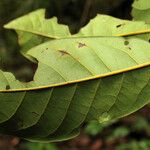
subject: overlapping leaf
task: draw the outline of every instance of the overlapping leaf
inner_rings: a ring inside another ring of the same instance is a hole
[[[138,20],[143,21],[146,23],[144,24],[150,25],[150,1],[148,0],[139,0],[137,1],[135,0],[132,6],[133,7],[132,12],[133,20]],[[150,33],[142,35],[138,36],[140,35],[136,36],[139,37],[145,40],[149,41],[150,39]]]
[[[19,42],[22,47],[22,49],[24,53],[29,49],[49,39],[59,39],[64,38],[71,37],[71,35],[67,26],[58,24],[56,18],[49,19],[45,19],[45,10],[41,9],[13,21],[6,25],[5,28],[10,29],[15,29],[17,32],[19,36]],[[140,22],[124,20],[118,19],[110,16],[104,15],[98,15],[92,20],[91,20],[89,24],[80,30],[80,32],[75,35],[72,36],[76,37],[80,37],[99,36],[125,36],[143,33],[146,33],[150,31],[150,25],[143,23],[145,22]]]
[[[141,10],[145,10],[150,8],[150,1],[148,0],[135,0],[132,6],[137,9]]]
[[[141,20],[147,22],[145,23],[150,23],[150,1],[148,0],[139,0],[137,1],[135,0],[132,6],[133,6],[132,15],[134,18],[134,20]]]
[[[139,20],[147,22],[145,23],[150,23],[150,8],[146,10],[142,10],[134,9],[132,10],[132,14],[135,20]]]
[[[47,40],[48,39],[55,39],[59,38],[70,37],[71,35],[68,27],[64,25],[61,25],[57,23],[57,19],[58,18],[54,17],[51,19],[45,19],[45,10],[43,9],[39,9],[41,10],[38,10],[15,20],[5,26],[5,28],[11,29],[15,29],[17,32],[19,37],[18,37],[20,45],[22,46],[22,51],[25,52],[30,48],[42,43],[42,42]]]
[[[143,23],[145,22],[140,22],[124,20],[118,19],[110,16],[104,15],[97,15],[97,17],[90,21],[90,23],[79,31],[79,33],[75,36],[88,36],[86,35],[93,36],[125,36],[134,35],[142,33],[146,33],[149,32],[150,28],[150,25]]]
[[[53,24],[53,20],[48,20],[44,19],[43,10],[39,10],[11,23],[5,27],[16,29],[19,34],[23,44],[26,46],[26,56],[35,59],[38,63],[38,68],[35,73],[33,81],[26,83],[18,82],[12,74],[0,71],[0,98],[1,102],[0,111],[0,132],[6,134],[17,135],[31,140],[54,141],[64,140],[73,137],[78,134],[80,128],[84,122],[95,120],[102,122],[122,117],[131,113],[139,109],[150,101],[150,43],[136,38],[110,37],[117,35],[127,35],[148,32],[150,26],[140,22],[124,21],[106,16],[98,16],[77,34],[73,36],[71,36],[66,26],[57,27],[55,18],[54,23],[56,25],[53,29],[49,29],[49,24]],[[105,32],[96,25],[99,23],[101,27],[105,26]],[[57,36],[60,39],[54,40],[48,40]],[[34,42],[30,43],[31,39],[34,39]],[[110,26],[106,26],[107,21]],[[33,18],[34,22],[30,25]],[[39,44],[40,46],[32,47]],[[108,37],[100,37],[104,35]],[[44,42],[43,45],[39,43]],[[34,47],[31,49],[27,48]]]

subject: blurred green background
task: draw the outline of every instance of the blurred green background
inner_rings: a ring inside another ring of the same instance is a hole
[[[40,8],[46,8],[46,17],[50,18],[53,16],[57,16],[60,23],[66,24],[69,26],[72,33],[76,33],[80,28],[88,23],[91,18],[95,17],[97,13],[106,14],[120,18],[125,19],[132,19],[130,13],[132,8],[131,7],[133,0],[0,0],[0,68],[5,71],[10,71],[14,73],[16,77],[20,80],[31,80],[33,75],[36,68],[36,65],[30,62],[22,56],[19,52],[19,46],[17,42],[17,34],[13,31],[3,29],[3,25],[12,20],[27,13]],[[146,107],[139,111],[133,114],[118,121],[110,122],[102,124],[99,124],[95,122],[91,122],[86,124],[84,129],[82,129],[80,136],[72,140],[64,142],[50,144],[35,143],[31,143],[16,137],[5,136],[1,135],[0,138],[0,150],[150,150],[150,116],[148,115],[150,112],[150,106],[146,106]]]

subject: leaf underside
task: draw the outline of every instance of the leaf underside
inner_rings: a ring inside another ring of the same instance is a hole
[[[146,23],[144,24],[150,25],[150,1],[148,0],[139,0],[137,1],[135,0],[132,6],[133,7],[132,12],[133,20],[139,21],[143,21]],[[148,34],[138,35],[135,37],[141,38],[145,40],[150,41],[150,33],[146,33]]]
[[[93,120],[100,122],[108,121],[125,116],[141,108],[150,101],[150,46],[149,42],[133,37],[112,37],[120,34],[127,35],[136,34],[150,29],[149,25],[142,22],[123,21],[112,17],[99,15],[93,20],[77,34],[72,36],[69,31],[68,27],[63,25],[58,25],[56,18],[50,19],[44,19],[44,10],[38,10],[5,26],[5,27],[15,29],[19,35],[19,41],[26,57],[35,59],[38,63],[38,67],[35,73],[33,82],[23,83],[17,80],[11,73],[0,71],[0,99],[1,103],[0,108],[0,133],[18,136],[34,141],[55,141],[66,140],[74,137],[79,134],[79,130],[85,122]],[[100,27],[106,26],[106,22],[111,22],[112,26],[107,25],[106,30],[99,28],[97,22],[99,22]],[[48,27],[50,23],[51,28]],[[57,26],[55,30],[55,25]]]
[[[68,26],[57,24],[57,20],[55,17],[51,19],[45,19],[44,15],[45,15],[45,9],[41,9],[34,12],[29,13],[29,14],[19,18],[5,25],[5,28],[9,29],[13,29],[17,31],[20,45],[21,45],[21,52],[25,54],[29,49],[44,42],[46,40],[59,39],[63,38],[76,37],[107,36],[122,36],[135,35],[141,33],[145,33],[150,32],[150,25],[140,21],[134,21],[124,20],[105,15],[98,15],[93,19],[83,28],[77,34],[73,35],[70,34]],[[138,36],[141,37],[141,35]]]
[[[133,6],[132,15],[134,19],[135,20],[139,20],[144,21],[149,24],[150,22],[150,1],[148,0],[137,0],[139,1],[134,1],[133,5],[131,6]]]

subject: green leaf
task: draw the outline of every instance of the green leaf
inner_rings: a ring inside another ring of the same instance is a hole
[[[125,36],[140,33],[150,32],[150,25],[146,25],[145,23],[141,22],[131,21],[119,19],[110,16],[104,15],[98,15],[93,19],[92,19],[88,25],[81,29],[79,33],[75,35],[76,37],[81,36],[121,36]],[[56,19],[55,17],[51,19],[45,19],[44,15],[45,11],[42,9],[43,10],[38,10],[22,17],[11,22],[4,26],[5,28],[9,29],[13,29],[38,35],[50,38],[58,39],[63,38],[70,37],[71,35],[67,26],[58,24]]]
[[[35,138],[37,137],[32,138],[32,140],[30,139],[26,139],[32,142],[40,142],[44,143],[55,142],[66,141],[70,139],[74,138],[80,134],[80,133],[79,129],[76,129],[71,132],[72,133],[61,135],[56,136],[58,135],[56,135],[52,136],[54,135],[46,137],[41,139],[39,138]]]
[[[148,0],[134,0],[134,2],[132,6],[137,9],[142,10],[150,9],[150,1]]]
[[[56,18],[49,19],[45,19],[44,14],[45,10],[38,10],[9,23],[5,28],[11,29],[15,29],[19,35],[19,42],[26,56],[38,63],[38,67],[35,73],[33,81],[26,83],[18,81],[11,73],[0,71],[0,99],[2,99],[0,113],[0,132],[4,134],[9,134],[18,136],[37,141],[57,141],[69,139],[79,134],[79,130],[84,122],[95,120],[101,122],[109,121],[129,114],[137,110],[149,102],[150,91],[150,44],[143,40],[133,38],[110,37],[113,36],[126,36],[150,32],[150,25],[143,22],[139,22],[123,20],[118,19],[104,15],[99,15],[94,19],[76,35],[71,35],[67,26],[58,24]]]
[[[119,19],[110,16],[104,15],[97,15],[97,17],[91,20],[88,25],[81,29],[78,34],[76,34],[77,37],[89,36],[126,36],[133,35],[150,32],[150,25],[140,21],[131,21]]]
[[[11,22],[4,26],[5,28],[9,29],[13,29],[30,33],[46,37],[50,38],[59,39],[57,38],[69,37],[71,36],[69,30],[69,28],[67,26],[58,24],[57,22],[57,18],[55,17],[54,17],[51,19],[46,19],[45,16],[45,10],[43,9],[39,9],[39,10],[29,13],[29,14],[19,18]]]
[[[133,8],[132,11],[132,15],[134,18],[134,20],[139,20],[143,21],[147,23],[150,23],[150,9],[144,10],[140,10]]]
[[[28,50],[36,46],[45,42],[49,40],[50,40],[52,39],[42,36],[31,33],[21,31],[17,31],[18,37],[18,41],[20,46],[21,44],[21,50],[22,54],[25,54],[27,51]]]
[[[48,19],[45,18],[45,11],[44,9],[40,9],[38,10],[30,13],[13,21],[12,21],[6,25],[4,27],[8,29],[15,29],[18,34],[18,41],[21,46],[21,51],[24,55],[25,54],[27,50],[44,42],[45,41],[53,39],[62,38],[68,36],[66,37],[70,37],[71,35],[68,27],[57,23],[57,18],[55,17]]]
[[[34,80],[28,83],[18,82],[12,74],[0,71],[0,99],[2,100],[0,112],[1,116],[0,125],[0,132],[4,134],[15,135],[33,140],[49,141],[59,141],[73,137],[78,134],[78,131],[84,122],[95,120],[101,122],[108,121],[125,116],[139,109],[149,102],[150,92],[150,45],[148,42],[134,38],[110,37],[88,37],[84,38],[69,38],[57,40],[53,40],[42,44],[28,51],[26,55],[29,55],[38,61],[38,68],[34,76]]]
[[[53,39],[59,39],[71,37],[71,33],[69,31],[68,27],[64,25],[61,25],[57,23],[57,19],[55,17],[51,19],[45,19],[45,15],[44,17],[45,11],[41,9],[28,14],[5,25],[5,28],[9,29],[13,29],[16,30],[19,36],[19,42],[22,48],[22,52],[25,53],[31,48],[42,43],[42,42]],[[124,20],[118,19],[110,16],[104,15],[98,15],[93,19],[92,19],[88,25],[81,29],[79,33],[78,33],[72,36],[76,37],[80,37],[99,36],[125,36],[138,34],[150,32],[150,25],[143,23],[145,22],[140,22]]]
[[[134,20],[138,21],[139,20],[144,22],[145,24],[150,25],[150,1],[148,0],[135,0],[132,6],[133,6],[132,12],[131,13],[133,17],[133,21]],[[137,35],[137,37],[141,38],[148,41],[150,40],[150,33],[142,35]]]
[[[149,62],[149,58],[150,50],[149,52],[150,44],[144,41],[132,38],[128,38],[100,37],[90,37],[88,38],[72,38],[56,40],[50,41],[40,45],[39,46],[29,50],[27,53],[27,55],[37,60],[38,64],[38,68],[36,72],[34,77],[34,81],[27,83],[29,84],[24,84],[16,81],[16,79],[9,73],[5,73],[5,78],[2,74],[3,84],[0,85],[0,89],[5,89],[8,84],[10,89],[23,88],[33,87],[44,86],[52,84],[62,84],[69,81],[80,80],[84,78],[91,78],[96,75],[100,75],[115,72],[119,70],[126,69],[130,67],[134,67],[134,66]],[[46,78],[41,78],[42,75]],[[140,50],[143,49],[143,51]],[[121,58],[124,57],[124,59]]]
[[[143,21],[147,23],[150,23],[150,1],[148,0],[137,0],[139,1],[135,0],[132,6],[133,6],[132,13],[132,17],[133,15],[134,20],[139,20]]]

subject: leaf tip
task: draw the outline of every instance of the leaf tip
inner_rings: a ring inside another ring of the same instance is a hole
[[[9,23],[7,25],[6,23],[3,27],[6,29],[9,29],[10,27]]]

